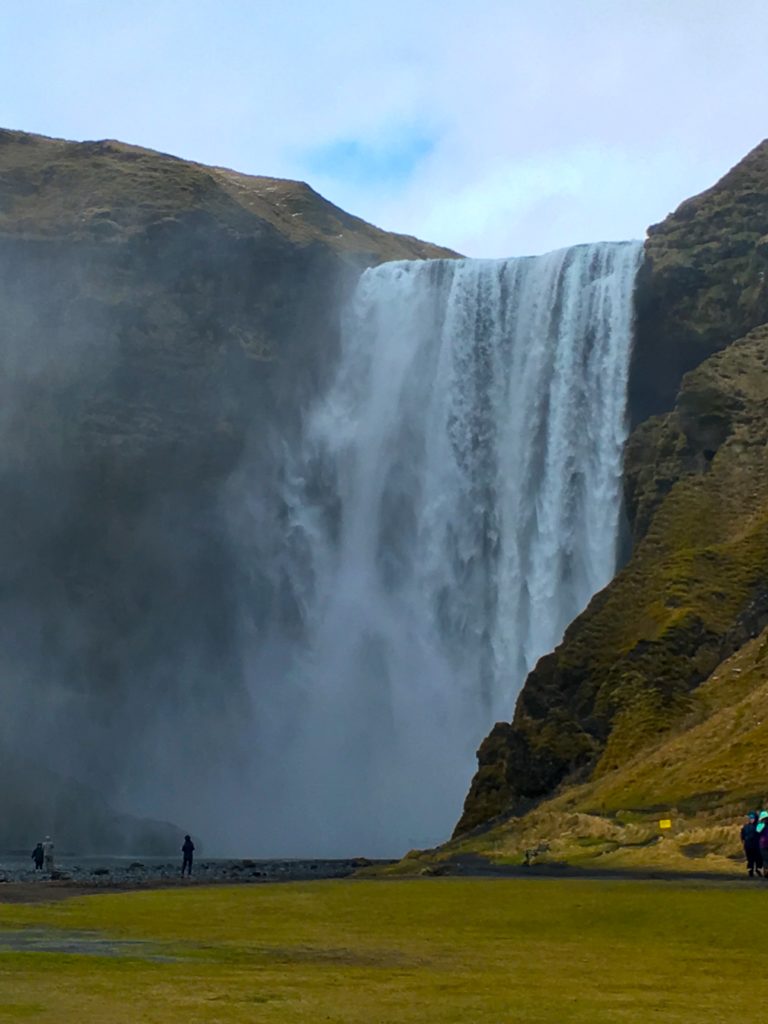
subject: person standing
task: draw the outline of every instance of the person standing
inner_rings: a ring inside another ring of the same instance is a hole
[[[181,871],[181,876],[183,877],[186,869],[188,877],[190,877],[193,863],[193,855],[195,848],[190,836],[187,834],[181,848],[183,855],[183,861]]]
[[[50,836],[46,836],[42,844],[44,863],[44,867],[47,872],[53,873],[54,869],[54,845]]]
[[[764,865],[768,863],[768,811],[763,810],[759,812],[756,828],[756,832],[758,836],[759,850]]]
[[[761,836],[764,828],[758,834],[758,816],[757,812],[752,811],[748,813],[746,823],[742,826],[740,834],[747,865],[748,876],[752,877],[756,874],[760,877],[763,867],[763,857],[761,851]]]
[[[35,870],[42,870],[45,856],[42,843],[39,841],[33,851],[31,856],[35,863]]]

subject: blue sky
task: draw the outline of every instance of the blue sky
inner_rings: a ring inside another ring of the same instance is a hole
[[[394,0],[374,5],[348,0],[269,0],[134,0],[130,4],[90,0],[4,0],[0,8],[0,125],[75,139],[116,138],[251,173],[301,178],[344,208],[383,227],[415,234],[477,256],[520,255],[589,240],[637,237],[688,196],[710,185],[768,133],[768,4],[760,0],[555,0]]]
[[[296,159],[308,168],[311,176],[328,178],[362,187],[371,186],[377,187],[384,186],[396,191],[406,185],[416,172],[419,166],[436,148],[438,135],[401,126],[391,137],[372,141],[361,139],[340,139],[298,152]]]

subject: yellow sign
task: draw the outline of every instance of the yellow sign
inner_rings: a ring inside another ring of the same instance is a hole
[[[669,819],[663,819],[659,821],[659,827],[662,829],[670,829],[672,826],[672,821]]]

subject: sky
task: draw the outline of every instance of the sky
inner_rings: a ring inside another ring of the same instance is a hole
[[[280,0],[3,0],[0,4],[0,126],[78,140],[113,138],[244,172],[305,180],[335,204],[386,229],[413,234],[472,256],[495,257],[535,254],[578,242],[638,238],[686,198],[709,186],[768,134],[768,0],[536,0]]]

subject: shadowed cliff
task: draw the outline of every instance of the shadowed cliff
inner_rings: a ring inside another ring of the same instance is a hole
[[[338,346],[339,306],[363,267],[387,259],[453,255],[445,250],[380,230],[335,208],[306,185],[209,168],[117,142],[74,143],[0,130],[0,629],[4,707],[0,738],[6,785],[38,812],[40,832],[54,829],[50,817],[52,779],[60,779],[60,806],[66,806],[76,778],[122,806],[160,802],[187,816],[216,801],[226,780],[237,776],[238,751],[231,726],[249,714],[241,661],[240,588],[259,568],[244,563],[232,534],[228,486],[244,468],[265,487],[280,468],[280,449],[297,429],[301,410],[327,379]],[[26,845],[33,813],[20,817],[0,795],[0,846]],[[118,832],[98,823],[78,832],[84,842],[103,849]],[[264,581],[261,604],[276,603]]]

